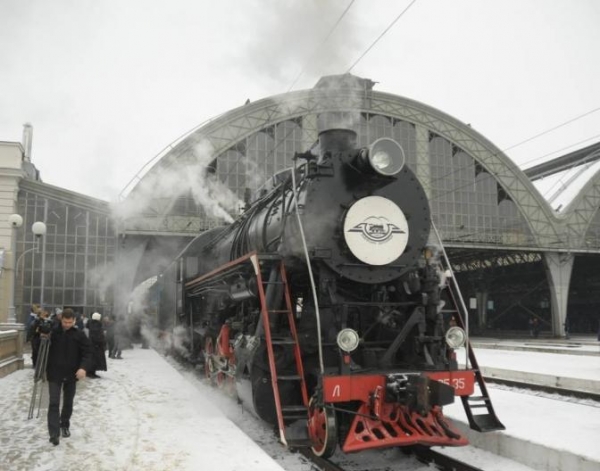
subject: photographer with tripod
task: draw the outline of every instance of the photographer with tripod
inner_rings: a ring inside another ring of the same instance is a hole
[[[49,343],[46,370],[49,388],[48,427],[50,437],[49,441],[55,446],[59,444],[59,433],[65,438],[70,436],[70,420],[72,412],[77,380],[85,378],[86,374],[92,367],[92,356],[90,343],[86,335],[75,327],[75,316],[71,308],[62,310],[62,317],[59,324],[48,334],[41,334],[42,339],[47,339]],[[61,389],[64,394],[61,411],[60,406]]]
[[[50,332],[53,325],[49,317],[49,311],[40,309],[38,316],[32,323],[29,329],[28,336],[31,340],[32,356],[32,364],[35,369],[39,353],[41,342],[40,334],[47,334]]]

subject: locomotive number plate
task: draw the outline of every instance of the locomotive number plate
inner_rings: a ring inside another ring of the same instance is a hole
[[[451,386],[455,389],[455,395],[458,396],[471,395],[474,391],[474,382],[475,380],[473,371],[453,371],[451,372],[446,371],[442,372],[424,372],[430,378]]]

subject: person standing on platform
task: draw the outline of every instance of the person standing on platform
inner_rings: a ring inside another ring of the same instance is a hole
[[[530,336],[533,338],[538,338],[540,332],[540,328],[541,328],[539,320],[536,316],[532,315],[531,316],[529,320],[529,326]]]
[[[104,327],[108,353],[109,353],[109,358],[113,358],[113,353],[115,342],[114,324],[114,320],[109,316],[103,316],[102,322]]]
[[[29,312],[29,316],[27,319],[27,324],[25,324],[26,333],[28,333],[30,328],[33,323],[38,317],[40,313],[40,305],[38,304],[33,304],[31,305],[31,309]],[[27,339],[28,343],[31,339],[28,335]]]
[[[51,443],[55,446],[59,444],[59,432],[65,438],[70,436],[70,419],[72,414],[74,397],[76,392],[76,381],[85,378],[87,371],[92,367],[92,360],[91,347],[88,339],[83,332],[75,328],[75,315],[71,309],[64,309],[59,324],[48,334],[41,334],[45,337],[51,337],[46,370],[49,390],[48,427]],[[61,390],[63,394],[62,411],[60,408]]]
[[[76,320],[76,326],[79,330],[83,330],[84,326],[83,321],[83,315],[78,313],[79,312],[75,312]]]
[[[63,310],[59,308],[56,308],[54,313],[55,314],[50,317],[53,322],[55,326],[57,326],[61,325],[61,321],[62,315]]]
[[[96,311],[92,316],[91,320],[86,324],[89,331],[89,337],[92,348],[92,352],[93,362],[91,370],[87,372],[87,376],[93,378],[101,378],[96,373],[96,371],[107,371],[107,365],[105,353],[106,347],[106,340],[102,323],[101,322],[102,315]]]
[[[31,326],[38,318],[40,310],[40,306],[37,304],[33,304],[30,309],[30,312],[26,324],[26,342],[30,342],[32,338],[32,333]]]
[[[112,324],[114,335],[114,346],[110,353],[112,358],[117,359],[122,359],[122,351],[121,349],[124,342],[123,338],[124,334],[122,330],[124,326],[122,319],[116,317],[113,321],[113,326]]]
[[[83,313],[81,319],[83,326],[81,329],[89,336],[89,332],[87,328],[87,327],[89,320],[87,316],[87,314]]]
[[[541,326],[537,317],[534,317],[533,322],[533,332],[534,338],[538,338],[539,336]]]

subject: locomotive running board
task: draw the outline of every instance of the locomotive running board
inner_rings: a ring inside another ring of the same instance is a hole
[[[263,324],[274,396],[281,442],[286,446],[297,447],[304,447],[312,445],[308,439],[308,396],[300,350],[288,282],[283,260],[273,261],[269,281],[263,281],[260,268],[258,266],[258,255],[250,258],[254,262],[259,297],[261,306],[261,316]],[[291,345],[293,349],[297,374],[293,375],[288,374],[280,375],[277,371],[273,348],[273,344]],[[279,381],[294,381],[300,383],[303,405],[290,405],[282,406],[279,385]],[[270,323],[272,315],[278,316],[285,315],[288,321],[290,338],[282,339],[272,339]],[[285,305],[285,309],[269,309],[265,287],[269,285],[278,285],[283,288],[283,294]],[[298,420],[303,422],[307,425],[286,427],[286,418],[288,422]]]
[[[466,396],[461,396],[461,400],[471,429],[481,432],[488,432],[492,431],[505,430],[505,426],[500,422],[496,414],[471,344],[467,336],[466,346],[471,367],[475,375],[475,384],[479,391],[475,391],[476,395]],[[459,290],[458,284],[452,272],[450,263],[446,253],[441,244],[443,256],[440,259],[441,266],[444,271],[448,270],[452,275],[448,284],[448,289],[454,309],[449,311],[455,314],[455,320],[457,325],[465,330],[465,323],[463,319],[467,318],[467,314],[466,307]],[[479,414],[475,414],[472,409],[485,409],[486,412]],[[434,225],[434,229],[437,235],[437,231]]]

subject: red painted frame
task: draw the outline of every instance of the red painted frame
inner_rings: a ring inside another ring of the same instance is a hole
[[[428,446],[463,446],[468,444],[467,438],[447,421],[443,415],[441,407],[435,406],[425,416],[401,404],[385,402],[385,392],[386,376],[382,374],[327,376],[322,377],[323,399],[325,404],[352,401],[362,401],[345,438],[342,450],[347,453],[370,449],[395,446],[423,445]],[[468,396],[474,393],[475,372],[471,370],[421,372],[430,378],[454,386],[456,396]]]
[[[373,375],[356,375],[334,376],[324,376],[322,380],[323,388],[323,402],[328,403],[343,402],[357,400],[368,402],[371,395],[378,387],[385,389],[386,377],[380,373]],[[421,372],[431,378],[444,383],[453,386],[455,390],[455,396],[467,396],[473,394],[474,390],[475,375],[473,370],[457,370],[451,371]]]

